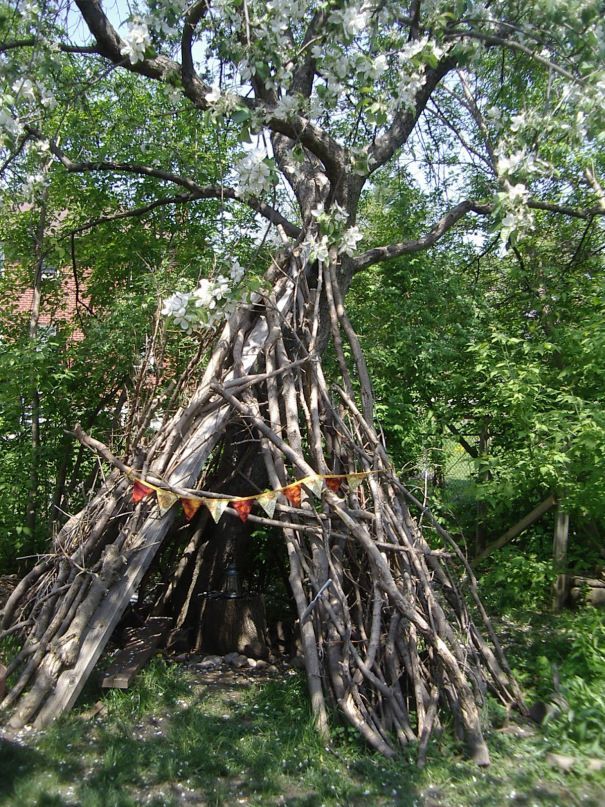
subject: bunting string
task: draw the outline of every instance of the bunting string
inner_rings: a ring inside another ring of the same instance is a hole
[[[303,486],[319,499],[324,488],[338,494],[345,482],[351,491],[355,491],[367,476],[383,472],[378,470],[337,474],[318,474],[305,477],[287,485],[277,488],[242,497],[217,494],[184,495],[170,489],[169,485],[158,486],[146,479],[141,478],[133,468],[127,468],[126,475],[133,483],[131,497],[135,504],[155,493],[160,514],[164,515],[179,500],[186,519],[191,520],[203,505],[207,508],[216,524],[229,505],[234,509],[242,522],[246,522],[254,504],[258,504],[269,518],[273,518],[279,494],[283,494],[289,503],[296,508],[301,506]]]

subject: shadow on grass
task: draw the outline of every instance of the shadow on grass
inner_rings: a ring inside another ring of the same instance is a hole
[[[389,761],[365,750],[346,728],[337,729],[333,748],[323,745],[313,730],[302,679],[292,677],[261,684],[207,686],[197,677],[157,665],[131,691],[107,696],[108,716],[90,721],[73,715],[35,738],[31,749],[7,744],[6,753],[0,750],[0,798],[5,805],[83,805],[87,807],[128,807],[141,804],[160,805],[186,804],[227,805],[248,804],[311,807],[322,805],[391,805],[429,807],[490,807],[505,804],[583,805],[597,807],[604,802],[597,783],[584,786],[546,769],[542,736],[519,738],[496,730],[488,737],[494,765],[483,771],[464,760],[450,739],[432,742],[427,769],[420,771],[414,765],[414,749]]]

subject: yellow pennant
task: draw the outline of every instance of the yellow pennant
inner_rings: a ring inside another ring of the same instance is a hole
[[[346,478],[349,486],[352,491],[356,490],[361,484],[363,480],[368,474],[361,472],[356,473],[348,474]]]
[[[211,516],[215,522],[218,523],[222,515],[229,503],[230,499],[204,499],[204,502],[209,511]]]
[[[170,491],[158,488],[156,492],[158,508],[161,516],[163,515],[177,502],[179,498],[177,495]]]
[[[267,491],[256,497],[256,501],[262,508],[269,518],[273,517],[276,508],[277,500],[277,493],[274,491]]]
[[[304,481],[304,485],[312,492],[315,497],[320,498],[323,487],[323,479],[318,476],[314,477],[310,477]]]

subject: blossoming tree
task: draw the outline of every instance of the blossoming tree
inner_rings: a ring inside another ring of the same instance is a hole
[[[276,248],[261,289],[251,290],[240,264],[220,254],[225,269],[190,293],[175,288],[162,313],[187,333],[215,334],[197,390],[187,400],[176,394],[165,404],[161,429],[121,462],[95,447],[118,466],[82,511],[69,520],[55,539],[56,553],[43,557],[19,585],[2,613],[5,630],[21,624],[25,642],[11,666],[16,681],[3,702],[13,724],[44,723],[71,706],[138,584],[173,525],[177,511],[144,498],[131,508],[132,473],[174,496],[205,488],[208,461],[234,424],[246,427],[263,460],[258,483],[277,491],[298,478],[340,477],[341,485],[306,484],[295,499],[272,495],[271,515],[249,518],[281,529],[286,544],[312,706],[319,731],[329,732],[326,703],[334,703],[371,746],[388,755],[416,739],[422,762],[428,741],[447,711],[478,764],[489,762],[479,712],[488,688],[506,705],[522,707],[521,697],[477,593],[474,576],[461,550],[437,524],[444,547],[430,547],[407,506],[419,506],[394,473],[375,418],[372,388],[361,347],[346,312],[345,299],[354,275],[376,263],[433,247],[450,229],[486,219],[501,232],[502,250],[514,245],[544,215],[592,220],[605,210],[598,163],[604,79],[594,66],[604,40],[597,2],[516,4],[512,2],[381,2],[217,0],[141,2],[126,20],[104,10],[101,0],[3,6],[8,35],[0,48],[6,80],[0,116],[6,171],[17,170],[24,154],[55,162],[58,170],[111,174],[123,182],[140,177],[157,179],[157,198],[144,209],[121,210],[118,215],[142,215],[154,205],[203,204],[211,199],[252,209],[271,229]],[[48,114],[58,104],[69,108],[69,92],[54,93],[53,82],[67,64],[78,82],[77,92],[94,93],[108,71],[125,69],[156,85],[172,115],[186,102],[207,122],[239,130],[243,147],[213,186],[174,172],[171,166],[107,160],[102,152],[81,154],[70,137],[69,118]],[[438,192],[436,217],[415,238],[377,245],[358,219],[360,200],[382,173],[415,162],[415,177]],[[321,360],[329,349],[336,369],[327,375]],[[525,94],[508,92],[507,81],[525,82]],[[366,474],[361,487],[344,483],[355,472]],[[29,190],[45,180],[33,172]],[[238,517],[229,507],[222,517]]]

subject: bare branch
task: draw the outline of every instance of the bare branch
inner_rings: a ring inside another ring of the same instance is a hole
[[[395,115],[391,124],[387,131],[378,137],[368,151],[369,171],[373,172],[389,161],[394,154],[407,140],[415,127],[418,120],[438,84],[456,65],[455,59],[446,55],[435,68],[427,70],[425,83],[416,95],[415,104],[412,110],[407,107],[401,107]]]
[[[55,141],[51,140],[49,144],[50,151],[70,173],[104,172],[129,174],[152,177],[175,184],[186,189],[190,193],[161,198],[143,207],[109,216],[101,216],[73,232],[80,232],[98,224],[117,219],[142,215],[162,205],[186,203],[204,199],[228,199],[246,205],[276,226],[282,226],[286,235],[297,239],[300,234],[300,228],[288,220],[277,210],[270,205],[255,197],[242,196],[236,189],[219,184],[202,186],[190,179],[165,170],[136,163],[126,163],[110,161],[90,161],[75,163],[65,154]],[[42,134],[32,127],[26,127],[28,133],[42,139]]]
[[[195,194],[180,194],[157,199],[147,205],[97,217],[80,226],[70,230],[70,236],[80,234],[97,226],[109,222],[127,218],[139,217],[144,215],[159,207],[175,204],[189,203],[193,201],[197,198]]]
[[[41,44],[41,40],[34,37],[0,44],[0,54],[19,48],[35,47],[37,44]],[[97,53],[97,48],[93,46],[77,46],[67,45],[59,42],[57,46],[61,52],[77,54],[93,54]]]
[[[467,28],[467,30],[448,33],[445,38],[450,40],[464,38],[470,38],[485,42],[488,45],[495,45],[504,47],[521,52],[529,57],[534,61],[539,63],[556,73],[575,83],[579,83],[580,79],[572,73],[541,55],[539,51],[532,49],[513,39],[493,34],[487,34]]]
[[[193,37],[197,24],[206,13],[209,7],[209,0],[197,0],[186,14],[181,43],[182,75],[185,86],[197,77],[195,72],[192,55],[192,51]]]
[[[432,246],[463,217],[469,212],[473,212],[479,215],[489,215],[493,210],[493,206],[476,202],[471,200],[464,200],[449,211],[423,236],[417,239],[391,245],[373,248],[352,259],[352,269],[354,273],[366,268],[378,262],[395,258],[399,256],[424,250]]]
[[[480,215],[489,215],[494,212],[494,205],[470,200],[465,200],[454,207],[435,223],[427,233],[419,238],[395,244],[373,248],[353,258],[351,264],[353,273],[363,270],[376,263],[430,248],[436,243],[462,218],[470,212]],[[568,206],[532,199],[526,205],[531,209],[540,210],[583,220],[589,220],[598,215],[605,215],[605,204],[585,209],[575,208]]]

